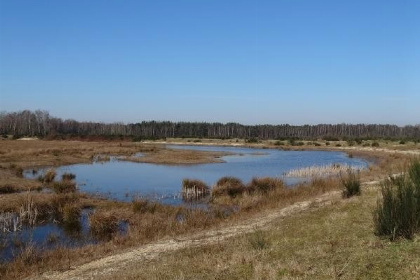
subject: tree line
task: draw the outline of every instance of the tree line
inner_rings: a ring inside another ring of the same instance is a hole
[[[137,140],[146,139],[179,138],[216,138],[271,139],[338,139],[405,139],[420,140],[420,125],[410,125],[404,126],[376,124],[329,124],[307,125],[244,125],[237,123],[178,122],[162,121],[147,121],[126,124],[122,123],[81,122],[69,119],[64,120],[56,117],[50,116],[49,112],[40,110],[34,111],[25,110],[17,112],[0,112],[0,135],[26,136],[47,138],[99,136],[104,138],[123,137],[130,137]]]

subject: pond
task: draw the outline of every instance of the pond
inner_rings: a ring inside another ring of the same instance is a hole
[[[349,158],[347,154],[342,152],[320,151],[288,151],[273,149],[259,149],[239,147],[204,146],[191,146],[169,145],[168,148],[175,149],[184,149],[204,151],[215,151],[226,152],[235,154],[223,157],[224,163],[218,163],[191,165],[161,165],[146,163],[137,163],[119,160],[113,156],[110,161],[98,163],[63,166],[56,169],[58,176],[66,172],[74,173],[80,190],[87,193],[96,194],[117,200],[130,201],[137,197],[143,197],[158,200],[164,204],[178,205],[183,203],[180,195],[182,180],[186,178],[193,179],[200,179],[212,187],[222,176],[232,176],[237,177],[246,182],[250,181],[253,177],[262,177],[266,176],[282,178],[289,186],[305,179],[299,178],[282,177],[284,173],[290,170],[313,166],[323,166],[331,164],[337,164],[362,167],[367,167],[367,162],[357,158]],[[29,178],[36,176],[27,170],[24,175]]]
[[[308,178],[283,177],[285,173],[291,170],[314,166],[322,166],[334,164],[362,167],[367,167],[367,162],[357,158],[349,158],[347,154],[341,152],[319,151],[288,151],[273,149],[259,149],[239,147],[204,146],[177,146],[171,145],[166,148],[175,149],[184,149],[204,151],[217,151],[231,153],[223,157],[224,163],[218,163],[191,165],[180,165],[174,166],[122,161],[112,156],[110,161],[87,164],[78,164],[60,167],[56,169],[58,179],[64,172],[76,174],[76,182],[81,191],[123,201],[130,201],[138,197],[154,199],[167,204],[178,205],[183,203],[180,193],[183,178],[198,179],[212,186],[223,176],[234,176],[246,182],[250,181],[253,177],[278,177],[284,180],[287,185],[292,185]],[[0,262],[6,262],[11,260],[28,246],[32,246],[39,250],[51,249],[58,247],[78,247],[99,242],[90,234],[88,218],[93,209],[86,209],[82,211],[79,221],[81,225],[77,231],[70,230],[52,219],[36,226],[23,226],[20,230],[12,232],[0,231]],[[34,178],[40,175],[28,170],[24,172],[25,178]],[[128,224],[120,221],[119,232],[124,234],[127,230]],[[199,202],[191,207],[202,207]],[[40,170],[41,174],[47,170]]]

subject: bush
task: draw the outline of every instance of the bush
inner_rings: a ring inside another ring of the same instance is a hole
[[[420,231],[420,161],[416,160],[410,164],[407,174],[395,178],[391,177],[384,183],[381,190],[382,198],[378,201],[377,206],[374,212],[374,216],[375,234],[381,236],[387,236],[392,240],[399,238],[404,238],[411,239],[415,233]]]
[[[355,195],[360,195],[361,193],[360,182],[360,178],[359,173],[351,169],[348,169],[347,173],[345,176],[341,176],[341,181],[344,188],[343,193],[343,197],[347,198],[351,197]]]
[[[278,140],[273,144],[277,146],[281,146],[285,145],[285,143],[279,140]]]
[[[218,181],[211,191],[211,195],[214,197],[221,196],[226,196],[235,197],[244,193],[246,189],[243,183],[240,179],[233,177],[222,177],[222,178],[218,180]]]
[[[249,138],[244,141],[247,143],[257,143],[260,141],[256,138]]]

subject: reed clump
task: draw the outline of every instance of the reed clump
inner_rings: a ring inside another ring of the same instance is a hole
[[[212,188],[211,193],[212,197],[228,196],[232,198],[241,195],[246,191],[246,187],[240,179],[233,177],[223,177],[217,181],[216,185]]]
[[[210,189],[203,181],[191,179],[184,179],[182,185],[182,196],[184,200],[189,200],[200,199],[206,196],[210,193]]]
[[[62,210],[62,220],[64,225],[67,230],[77,231],[80,230],[81,224],[80,226],[81,207],[75,204],[65,204]]]
[[[57,174],[55,170],[53,169],[49,169],[44,175],[40,175],[38,178],[39,181],[44,183],[48,184],[54,181],[55,178]]]
[[[58,182],[54,182],[52,185],[52,189],[57,193],[69,193],[74,192],[77,190],[75,182],[70,180],[62,180]]]
[[[114,233],[115,234],[118,230],[118,219],[114,214],[108,213],[98,212],[93,213],[95,214],[90,215],[89,220],[91,233],[96,237],[102,239],[110,239]]]
[[[76,177],[76,175],[72,173],[65,173],[63,174],[62,175],[62,180],[74,180]]]

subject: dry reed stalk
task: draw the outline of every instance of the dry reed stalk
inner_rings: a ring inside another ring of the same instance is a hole
[[[291,170],[282,174],[286,177],[320,177],[335,176],[340,174],[349,170],[356,171],[360,171],[365,168],[361,166],[352,166],[345,164],[330,164],[332,165],[317,166],[313,166],[297,169]]]

